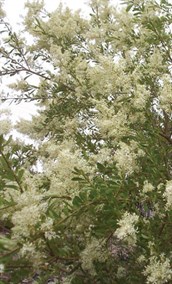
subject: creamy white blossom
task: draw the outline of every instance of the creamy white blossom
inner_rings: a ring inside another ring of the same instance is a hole
[[[45,202],[38,204],[32,204],[32,203],[25,206],[20,210],[17,211],[13,213],[12,220],[14,226],[12,230],[13,232],[13,238],[16,239],[16,238],[19,239],[25,237],[29,237],[30,235],[35,233],[35,226],[39,224],[41,221],[42,216],[44,216],[46,212],[47,208],[47,203]]]
[[[25,242],[21,248],[19,252],[19,256],[21,257],[25,257],[27,259],[32,261],[32,263],[35,267],[39,266],[42,262],[44,259],[44,262],[46,257],[45,254],[43,252],[38,250],[36,246],[33,242]],[[39,248],[43,247],[42,246],[40,243]]]
[[[162,78],[162,88],[160,89],[160,93],[159,97],[160,101],[160,105],[164,111],[165,110],[168,114],[171,114],[172,110],[172,80],[170,75],[164,75]]]
[[[163,62],[163,57],[159,50],[160,49],[155,49],[152,55],[150,56],[149,61],[149,65],[148,63],[149,69],[149,75],[154,76],[158,75],[159,73],[160,75],[160,71],[162,68],[164,63]]]
[[[5,109],[1,109],[0,112],[0,126],[1,124],[0,131],[0,135],[4,134],[2,135],[4,135],[9,133],[12,128],[12,122],[10,118],[11,112],[9,110]]]
[[[146,283],[151,284],[163,284],[169,282],[172,278],[172,269],[170,264],[170,260],[163,255],[165,254],[161,254],[159,257],[155,256],[151,256],[149,260],[149,264],[145,267],[144,274],[147,278],[147,279]]]
[[[97,154],[94,154],[90,155],[89,159],[92,163],[92,161],[95,162],[104,163],[106,161],[110,162],[112,160],[111,155],[112,157],[111,149],[103,147],[103,148],[100,149]]]
[[[94,266],[93,261],[104,262],[106,261],[107,257],[106,251],[105,250],[103,246],[104,246],[104,244],[103,240],[100,240],[93,238],[87,245],[85,249],[80,253],[82,264],[82,268],[87,271],[91,274],[94,275],[96,275],[95,267]]]
[[[145,179],[142,191],[143,193],[147,193],[153,191],[154,190],[154,186],[146,180]]]
[[[133,105],[136,109],[143,110],[146,106],[148,100],[150,96],[150,92],[147,90],[146,89],[144,85],[139,85],[139,83],[136,87],[136,89],[134,93]]]
[[[116,275],[118,279],[120,279],[126,276],[126,269],[124,267],[120,266],[119,268],[118,266],[117,274],[118,275]]]
[[[144,151],[141,149],[139,149],[137,142],[131,140],[129,145],[123,142],[119,142],[119,147],[116,151],[114,155],[114,160],[116,163],[116,165],[120,173],[127,175],[131,175],[132,174],[136,171],[137,172],[139,168],[138,166],[137,159],[140,157],[144,156]]]
[[[117,222],[119,228],[117,228],[114,234],[118,239],[125,241],[127,241],[129,245],[135,245],[137,240],[137,232],[138,232],[136,227],[135,227],[139,220],[139,216],[138,216],[134,213],[125,212],[121,219]]]
[[[167,202],[166,204],[166,208],[169,209],[172,207],[172,180],[168,181],[167,180],[165,191],[163,195]]]
[[[0,274],[3,273],[5,268],[4,264],[0,263]]]
[[[54,222],[52,218],[48,217],[47,217],[43,223],[41,224],[40,228],[43,233],[44,231],[45,238],[49,240],[57,238],[57,235],[53,228]]]

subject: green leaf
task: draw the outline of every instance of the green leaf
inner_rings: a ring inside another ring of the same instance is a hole
[[[74,206],[79,207],[83,202],[81,198],[79,196],[75,196],[72,203],[73,203]]]
[[[97,167],[100,172],[104,172],[106,170],[105,166],[100,163],[97,163]]]
[[[24,169],[20,169],[17,174],[18,174],[18,178],[20,182],[24,174],[25,170]]]
[[[98,191],[96,189],[92,189],[90,192],[89,197],[92,201],[93,200],[99,196]]]
[[[80,177],[74,177],[73,176],[72,181],[84,181],[84,179]]]
[[[86,201],[87,199],[87,192],[81,192],[80,191],[79,196],[81,199],[81,200]]]
[[[129,12],[133,6],[133,4],[131,4],[127,6],[126,11],[127,12]]]

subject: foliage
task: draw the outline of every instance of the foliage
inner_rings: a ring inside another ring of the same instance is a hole
[[[7,138],[6,132],[0,136],[0,188],[1,192],[0,199],[0,241],[1,255],[0,278],[5,283],[69,283],[75,284],[84,283],[153,283],[160,284],[172,282],[172,253],[171,248],[172,218],[172,91],[172,53],[171,29],[172,21],[171,4],[166,0],[125,0],[119,9],[107,0],[90,0],[90,15],[83,17],[79,11],[73,12],[61,5],[52,13],[46,12],[41,1],[26,2],[27,15],[24,20],[24,31],[19,34],[13,32],[2,11],[1,16],[1,30],[3,45],[0,50],[1,60],[4,64],[0,71],[1,76],[14,78],[14,83],[9,86],[19,94],[13,98],[16,102],[37,100],[40,109],[37,115],[30,121],[22,120],[16,125],[16,129],[33,140],[33,145]],[[29,32],[31,43],[26,39]],[[8,100],[8,96],[1,99]]]

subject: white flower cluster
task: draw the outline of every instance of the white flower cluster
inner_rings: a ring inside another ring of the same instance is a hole
[[[38,204],[32,204],[25,206],[20,210],[17,211],[13,213],[12,220],[12,222],[14,226],[12,230],[13,232],[13,238],[16,239],[25,238],[30,237],[31,234],[34,234],[36,225],[41,222],[41,218],[46,212],[47,208],[47,204],[45,201],[44,203]]]
[[[4,267],[5,269],[4,265],[5,264],[0,263],[0,274],[4,272]]]
[[[25,6],[28,10],[27,14],[25,18],[25,24],[30,32],[33,32],[34,35],[34,30],[35,24],[34,26],[35,20],[34,22],[36,15],[38,18],[38,16],[43,8],[44,4],[43,6],[43,2],[42,0],[40,1],[27,1],[25,4]]]
[[[11,114],[9,110],[1,109],[0,112],[0,125],[1,123],[0,131],[0,135],[9,133],[12,127],[12,124],[10,118],[10,114]]]
[[[167,113],[171,114],[172,108],[172,81],[170,75],[164,75],[162,79],[163,83],[162,89],[161,89],[159,97],[160,101],[160,105],[164,111],[165,110]]]
[[[129,145],[123,142],[120,142],[119,145],[119,149],[117,149],[114,156],[114,160],[116,163],[116,165],[120,173],[127,175],[130,175],[134,173],[132,172],[138,171],[139,168],[137,163],[137,159],[140,157],[144,156],[144,151],[140,149],[139,148],[137,142],[133,141],[131,141]]]
[[[144,85],[139,85],[139,83],[136,87],[136,89],[134,93],[133,105],[136,109],[143,110],[146,106],[146,104],[149,98],[150,94],[150,92],[146,90],[146,89]]]
[[[124,71],[124,65],[122,60],[118,63],[114,63],[114,58],[111,56],[107,55],[106,57],[98,54],[99,55],[96,55],[98,63],[93,67],[88,70],[88,75],[90,79],[90,83],[92,87],[91,89],[92,91],[92,96],[93,94],[95,98],[96,97],[96,93],[100,93],[100,95],[103,91],[103,97],[107,97],[111,94],[118,90],[121,85],[124,87],[126,91],[129,87],[130,81],[130,79],[125,76]]]
[[[39,191],[36,187],[36,179],[30,179],[29,181],[29,175],[28,177],[26,173],[25,177],[25,181],[29,182],[28,183],[28,187],[27,190],[22,193],[17,192],[19,191],[9,189],[5,190],[4,194],[4,198],[8,201],[12,200],[16,204],[11,209],[12,216],[11,220],[14,226],[12,230],[13,232],[13,239],[20,239],[24,237],[28,237],[35,231],[35,227],[40,221],[41,223],[42,218],[45,214],[48,206],[47,201],[43,200],[44,196],[44,192]]]
[[[41,228],[40,226],[41,231],[43,231],[46,239],[50,240],[56,238],[57,236],[54,230],[53,229],[53,225],[54,223],[52,218],[48,217],[47,217],[45,221],[41,224]]]
[[[108,161],[108,162],[112,161],[112,158],[111,149],[107,148],[108,147],[104,147],[100,149],[97,154],[92,154],[89,159],[91,163],[92,162],[96,162],[103,163],[106,161]]]
[[[146,267],[144,272],[143,273],[146,277],[147,275],[147,279],[146,283],[151,284],[163,284],[168,282],[169,283],[168,281],[172,279],[172,271],[170,263],[170,260],[167,258],[165,258],[164,254],[161,254],[159,259],[155,256],[151,256],[149,260],[149,264]]]
[[[65,39],[66,38],[70,39],[75,37],[79,31],[80,27],[84,28],[86,24],[86,20],[85,22],[84,19],[80,17],[80,15],[79,11],[75,11],[74,13],[68,8],[63,8],[63,6],[61,5],[59,5],[58,9],[55,10],[51,15],[51,17],[48,22],[47,25],[46,29],[49,29],[49,32],[52,34],[56,35],[57,38],[61,38]]]
[[[91,240],[91,241],[81,253],[80,255],[81,257],[82,264],[82,268],[87,271],[89,271],[90,274],[95,275],[96,273],[95,268],[93,262],[96,261],[101,262],[105,262],[107,258],[107,255],[105,251],[104,252],[103,244],[104,244],[102,240],[94,239]]]
[[[101,135],[104,137],[108,137],[115,138],[115,140],[119,141],[122,137],[127,135],[129,132],[129,130],[127,120],[127,113],[124,111],[120,110],[115,114],[113,110],[112,112],[112,108],[108,108],[107,106],[107,112],[105,112],[99,113],[98,118],[96,121],[96,123],[100,130]]]
[[[149,69],[149,75],[151,76],[155,76],[159,74],[161,69],[164,65],[164,61],[162,55],[158,49],[155,49],[153,53],[150,57],[149,60],[149,65],[148,63]]]
[[[3,18],[5,15],[5,13],[3,9],[2,8],[2,4],[3,4],[1,0],[0,2],[0,18]]]
[[[75,181],[72,181],[74,167],[84,170],[85,172],[89,172],[92,170],[89,166],[87,162],[82,156],[81,151],[77,149],[73,143],[68,141],[64,141],[62,144],[58,145],[52,144],[54,143],[45,145],[45,148],[49,155],[50,155],[51,159],[47,159],[47,157],[44,161],[44,168],[46,172],[47,177],[51,180],[50,189],[51,194],[55,194],[62,195],[67,194],[70,190],[70,194],[76,194],[77,190],[77,185]],[[52,159],[53,157],[54,161],[52,163]]]
[[[144,193],[152,192],[154,190],[154,186],[146,180],[145,179],[142,191]]]
[[[37,249],[35,244],[31,242],[25,242],[21,248],[19,252],[19,256],[24,257],[25,257],[29,260],[32,260],[32,264],[35,266],[36,266],[42,263],[42,259],[46,260],[45,259],[45,254],[41,251],[40,251]],[[41,248],[42,250],[41,244],[40,242],[39,248]]]
[[[118,268],[116,277],[119,279],[125,277],[126,275],[126,269],[124,267],[120,266]]]
[[[163,195],[163,198],[164,196],[167,202],[166,207],[168,209],[170,209],[172,206],[172,180],[168,181],[167,180],[165,191]]]
[[[138,216],[134,213],[132,214],[128,212],[125,212],[121,219],[119,220],[117,224],[121,227],[117,228],[114,234],[119,240],[127,241],[128,244],[133,246],[136,244],[137,238],[136,236],[137,230],[135,227],[135,226],[139,220],[139,216]]]
[[[70,275],[66,277],[62,277],[62,284],[71,284],[73,279],[73,275]],[[56,284],[56,283],[55,282],[55,284]]]

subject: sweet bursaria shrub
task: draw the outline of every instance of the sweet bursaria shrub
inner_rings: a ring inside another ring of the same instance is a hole
[[[9,137],[9,119],[7,114],[1,114],[0,145],[0,275],[1,283],[27,283],[98,284],[127,284],[142,283],[155,284],[172,283],[172,108],[172,4],[166,0],[126,0],[116,8],[115,1],[99,0],[91,0],[86,16],[82,11],[72,11],[61,4],[54,12],[49,13],[44,9],[43,1],[26,2],[26,15],[23,19],[20,32],[15,33],[9,24],[2,9],[0,13],[1,19],[1,78],[10,78],[10,91],[1,95],[2,102],[12,98],[15,103],[35,101],[39,109],[38,114],[32,117],[32,121],[21,120],[13,127],[28,138],[21,141]]]

